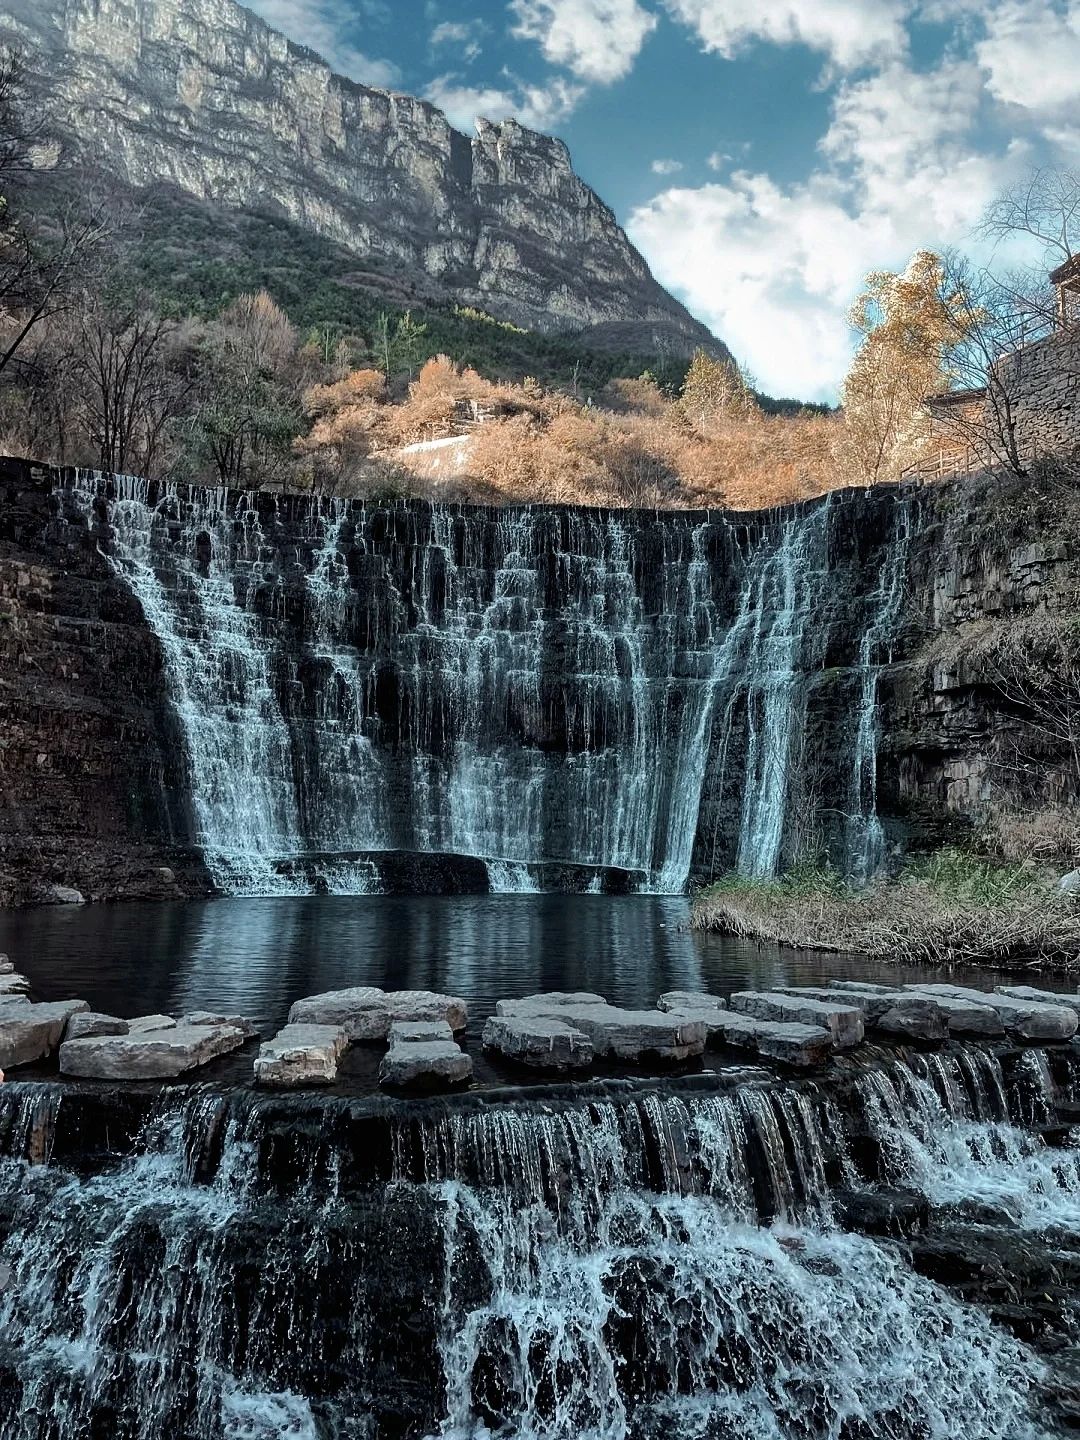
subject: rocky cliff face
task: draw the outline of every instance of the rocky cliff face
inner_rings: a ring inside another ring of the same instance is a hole
[[[480,125],[472,140],[452,128],[442,113],[423,100],[362,86],[336,75],[318,55],[298,47],[232,0],[0,0],[0,28],[23,43],[42,86],[53,139],[39,147],[41,162],[54,167],[67,159],[101,165],[135,187],[169,182],[191,195],[228,206],[275,211],[361,254],[390,262],[422,280],[429,294],[472,304],[522,326],[552,332],[629,322],[652,330],[652,350],[679,354],[714,339],[653,278],[606,205],[575,175],[565,145],[510,122]]]

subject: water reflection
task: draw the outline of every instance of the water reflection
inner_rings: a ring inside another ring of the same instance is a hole
[[[927,977],[927,971],[840,957],[803,954],[688,932],[689,903],[682,898],[542,895],[451,897],[315,897],[48,908],[0,914],[0,944],[29,976],[43,999],[79,994],[97,1008],[127,1016],[154,1011],[179,1013],[196,1008],[247,1014],[264,1028],[281,1024],[292,1001],[308,993],[359,984],[447,991],[464,996],[477,1023],[493,1011],[497,999],[545,990],[588,988],[627,1006],[650,1006],[668,989],[706,989],[718,994],[788,983],[816,983],[831,975],[900,981]],[[956,971],[952,976],[986,986],[988,973]]]

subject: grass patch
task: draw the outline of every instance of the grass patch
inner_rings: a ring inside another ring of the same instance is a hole
[[[692,927],[802,949],[862,954],[894,963],[944,965],[958,963],[1064,969],[1080,968],[1080,902],[1056,891],[1049,876],[1028,866],[1006,866],[951,848],[911,861],[897,878],[857,891],[831,870],[798,869],[778,879],[754,880],[729,875],[695,897]]]

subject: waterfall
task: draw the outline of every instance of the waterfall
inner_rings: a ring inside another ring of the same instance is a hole
[[[583,1093],[577,1100],[394,1107],[316,1097],[165,1093],[137,1137],[99,1166],[0,1160],[4,1279],[0,1287],[0,1434],[7,1440],[78,1440],[97,1433],[152,1440],[441,1437],[445,1440],[617,1440],[886,1437],[896,1440],[1038,1440],[1048,1434],[1035,1414],[1042,1362],[984,1313],[910,1268],[903,1248],[840,1229],[833,1218],[832,1188],[918,1182],[936,1204],[953,1205],[952,1192],[930,1193],[962,1164],[966,1199],[996,1196],[1022,1129],[1010,1116],[1019,1088],[991,1055],[967,1051],[866,1071],[832,1095],[817,1085],[753,1085],[707,1092]],[[1037,1235],[1056,1203],[1059,1224],[1072,1225],[1080,1183],[1066,1163],[1055,1199],[1045,1188],[1056,1153],[1031,1132],[1002,1224]],[[33,1088],[0,1089],[0,1137],[16,1156]],[[77,1107],[101,1105],[100,1096],[71,1093],[55,1115],[59,1155],[87,1130]],[[881,1175],[868,1178],[855,1162],[856,1142],[869,1131],[881,1142]]]
[[[232,894],[369,893],[382,888],[387,855],[470,857],[493,891],[593,886],[679,894],[700,861],[702,806],[722,811],[728,868],[772,875],[797,846],[807,804],[836,782],[857,793],[860,823],[839,840],[838,864],[875,849],[876,657],[888,641],[902,587],[904,545],[893,536],[866,561],[887,579],[866,599],[855,552],[849,597],[833,563],[854,532],[848,507],[828,500],[739,525],[733,517],[527,508],[495,510],[242,494],[83,474],[69,481],[63,501],[77,523],[90,524],[110,564],[134,593],[161,647],[168,701],[184,751],[193,834],[218,887]],[[847,644],[855,636],[845,715],[808,725],[828,647]],[[717,736],[740,786],[733,800],[710,793]],[[810,772],[851,754],[855,754],[837,780]],[[844,730],[821,741],[824,722]],[[819,753],[807,761],[809,729]]]

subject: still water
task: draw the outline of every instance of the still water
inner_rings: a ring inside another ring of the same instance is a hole
[[[441,897],[326,897],[240,899],[46,908],[0,913],[0,951],[9,953],[43,999],[80,995],[97,1009],[127,1017],[154,1012],[178,1014],[198,1008],[249,1016],[265,1032],[283,1023],[291,1002],[305,995],[355,985],[438,990],[466,999],[474,1031],[493,1010],[498,999],[547,990],[583,989],[599,992],[618,1005],[651,1007],[666,989],[700,989],[723,995],[739,989],[819,982],[830,976],[903,982],[942,974],[846,957],[795,952],[688,931],[689,902],[682,898],[577,896],[551,894]],[[994,978],[986,972],[953,970],[949,976],[987,988]]]

